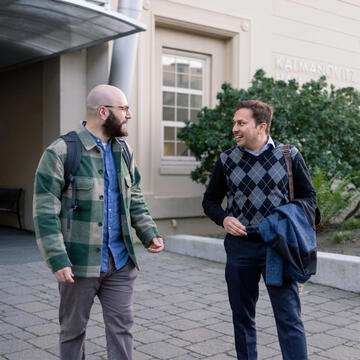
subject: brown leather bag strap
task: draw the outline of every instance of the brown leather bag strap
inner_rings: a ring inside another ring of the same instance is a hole
[[[289,200],[292,201],[294,200],[294,185],[293,180],[292,165],[292,161],[290,151],[290,145],[286,144],[284,145],[283,146],[283,153],[285,160],[286,165],[288,174],[289,194]]]

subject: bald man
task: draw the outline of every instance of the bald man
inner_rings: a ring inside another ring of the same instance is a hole
[[[136,166],[132,150],[128,147],[130,164],[127,164],[123,153],[124,149],[120,138],[128,135],[126,124],[132,118],[126,97],[120,89],[107,85],[99,85],[89,92],[87,103],[87,118],[76,130],[82,146],[81,162],[75,175],[77,208],[72,212],[70,232],[67,226],[67,214],[71,205],[72,187],[64,191],[64,166],[67,155],[67,145],[63,139],[59,138],[46,149],[40,161],[35,175],[34,204],[34,222],[37,242],[43,256],[59,284],[60,302],[59,312],[60,332],[60,357],[64,360],[85,360],[85,332],[94,298],[98,297],[102,305],[109,360],[120,360],[132,359],[133,338],[130,331],[133,324],[133,289],[138,267],[133,245],[131,226],[135,228],[138,237],[150,253],[162,252],[164,244],[150,215],[140,188],[140,175]]]

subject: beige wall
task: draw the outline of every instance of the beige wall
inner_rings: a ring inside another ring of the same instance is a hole
[[[110,51],[107,43],[85,49],[76,51],[44,62],[44,72],[43,76],[44,90],[44,125],[43,142],[44,148],[57,138],[60,134],[64,134],[72,130],[82,121],[86,119],[86,100],[88,92],[97,85],[108,82],[109,68],[108,60]]]
[[[0,186],[5,187],[20,187],[24,189],[23,208],[23,213],[25,218],[24,227],[28,229],[32,229],[32,205],[33,181],[37,163],[42,151],[42,107],[43,103],[42,72],[42,63],[36,63],[16,70],[0,73],[0,106],[2,110],[2,114],[0,118]],[[16,220],[16,216],[7,216],[0,214],[1,223],[17,226]]]
[[[60,95],[60,58],[56,56],[56,58],[43,62],[43,72],[42,76],[43,86],[43,116],[42,139],[42,149],[44,149],[57,138],[60,132],[60,101],[59,103]]]
[[[328,77],[328,81],[339,87],[353,86],[360,89],[360,2],[354,2],[335,0],[319,0],[315,1],[305,0],[292,1],[280,0],[273,0],[272,17],[272,50],[271,54],[272,64],[272,70],[275,76],[282,79],[295,78],[302,82],[307,81],[311,78],[317,78],[323,74]]]
[[[218,19],[208,24],[220,28],[226,26],[227,16],[240,18],[249,20],[249,24],[239,23],[239,31],[244,31],[247,26],[251,32],[250,67],[250,73],[253,74],[256,69],[260,67],[264,68],[267,72],[271,70],[271,58],[267,55],[271,53],[271,23],[273,0],[254,0],[250,1],[246,0],[214,0],[210,1],[206,0],[198,0],[195,2],[191,0],[171,0],[172,3],[177,3],[187,7],[188,16],[190,17],[200,9],[202,12],[202,16],[206,19],[210,19],[212,13],[218,14]],[[168,11],[168,16],[172,17],[176,16],[176,13]],[[241,54],[240,61],[243,61],[244,54]]]
[[[80,121],[85,120],[86,116],[87,79],[87,52],[85,49],[60,56],[60,95],[59,99],[60,105],[60,134],[64,134],[74,129]]]
[[[330,0],[256,0],[252,1],[240,0],[229,0],[225,1],[217,0],[199,0],[195,3],[191,0],[172,0],[171,2],[189,6],[189,11],[193,12],[199,9],[248,18],[251,23],[252,38],[251,43],[251,73],[253,74],[256,69],[263,68],[269,73],[280,78],[295,77],[302,81],[306,81],[310,78],[317,78],[323,71],[332,83],[338,86],[354,86],[360,88],[360,1]],[[177,16],[169,11],[169,17]],[[152,0],[152,4],[157,2]],[[298,64],[302,61],[302,65]]]

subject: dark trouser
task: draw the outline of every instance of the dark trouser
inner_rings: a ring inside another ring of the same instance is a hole
[[[133,324],[133,288],[135,279],[137,274],[137,270],[130,259],[123,268],[116,271],[112,256],[109,256],[109,261],[107,273],[101,273],[100,278],[87,278],[75,277],[73,284],[69,283],[59,283],[60,301],[59,315],[60,329],[60,356],[62,360],[85,360],[85,339],[86,327],[95,296],[98,296],[102,306],[107,344],[108,360],[132,360],[133,339],[130,330]]]
[[[265,277],[265,264],[266,246],[259,237],[254,235],[246,238],[236,237],[228,234],[225,239],[225,247],[227,255],[227,261],[225,273],[228,289],[229,300],[233,314],[233,320],[237,358],[243,360],[257,360],[255,320],[255,308],[259,293],[259,282],[261,274]],[[301,318],[301,306],[296,282],[286,280],[282,287],[267,286],[275,318],[282,355],[284,360],[307,360],[307,352],[305,332]]]

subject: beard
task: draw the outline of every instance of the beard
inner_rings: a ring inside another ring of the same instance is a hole
[[[123,124],[120,119],[109,109],[109,115],[102,126],[103,126],[104,132],[109,138],[128,136],[128,133],[126,129],[124,121]]]

